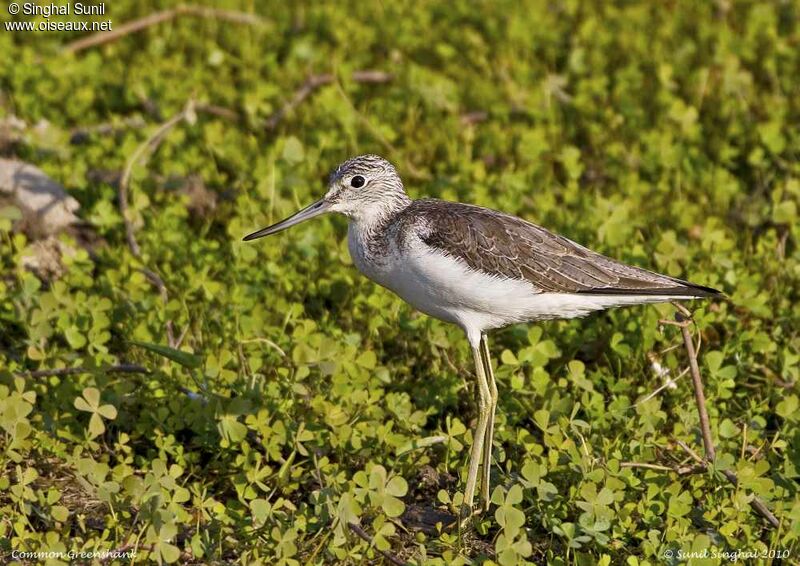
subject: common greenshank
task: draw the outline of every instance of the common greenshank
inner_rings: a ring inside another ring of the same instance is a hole
[[[412,200],[406,193],[401,179],[392,163],[376,155],[363,155],[345,161],[330,175],[326,196],[288,218],[243,238],[247,241],[270,235],[327,212],[337,212],[349,218],[348,237],[349,251],[357,268],[367,277],[396,293],[413,307],[433,317],[458,325],[466,334],[474,359],[478,388],[478,417],[474,432],[462,509],[471,514],[478,473],[481,466],[481,509],[486,511],[490,502],[490,464],[495,410],[498,394],[491,363],[486,332],[517,323],[585,316],[593,311],[629,305],[721,296],[720,291],[618,262],[517,217],[482,207],[433,199]]]

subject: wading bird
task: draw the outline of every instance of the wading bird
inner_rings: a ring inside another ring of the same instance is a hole
[[[412,200],[405,192],[403,182],[392,164],[376,155],[364,155],[345,161],[330,176],[326,196],[284,220],[246,236],[245,241],[271,235],[327,212],[337,212],[349,218],[348,246],[355,265],[364,275],[394,292],[421,312],[459,326],[465,333],[474,357],[478,394],[478,418],[474,431],[464,498],[464,512],[471,515],[479,467],[481,473],[481,508],[488,511],[490,499],[490,467],[495,408],[498,396],[485,333],[515,323],[586,316],[590,312],[614,307],[708,297],[721,295],[717,290],[620,263],[515,216],[482,207],[433,199]]]

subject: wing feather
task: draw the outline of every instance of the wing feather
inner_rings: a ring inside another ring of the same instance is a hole
[[[613,294],[704,296],[720,295],[716,290],[625,264],[592,251],[564,237],[552,233],[541,227],[510,215],[477,206],[427,199],[415,201],[403,212],[406,222],[420,223],[422,239],[426,244],[463,261],[471,268],[499,277],[526,280],[543,292]]]

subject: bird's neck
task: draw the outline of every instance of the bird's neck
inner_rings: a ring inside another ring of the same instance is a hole
[[[372,279],[380,282],[380,273],[387,260],[390,247],[390,227],[399,214],[413,202],[404,193],[402,198],[396,198],[392,205],[373,208],[369,207],[361,210],[359,215],[351,215],[348,230],[348,245],[354,262],[360,271]]]
[[[362,207],[350,215],[351,225],[359,232],[365,235],[369,235],[383,232],[393,219],[412,203],[412,199],[407,196],[404,192],[399,192],[389,198],[383,199]]]

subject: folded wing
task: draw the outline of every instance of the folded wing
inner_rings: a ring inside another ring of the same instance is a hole
[[[425,224],[421,239],[428,245],[465,262],[470,268],[500,277],[525,280],[543,292],[613,295],[666,295],[704,297],[720,295],[720,291],[622,263],[592,251],[564,237],[552,233],[543,228],[516,217],[481,207],[428,199],[414,202],[405,212]]]

